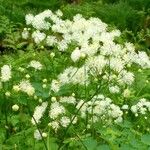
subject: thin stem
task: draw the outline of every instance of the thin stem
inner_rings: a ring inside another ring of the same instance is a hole
[[[85,149],[88,150],[88,149],[85,144],[84,144],[82,140],[73,128],[75,134]]]
[[[30,115],[33,119],[37,128],[37,129],[39,132],[43,142],[45,149],[48,150],[46,143],[42,135],[42,133],[37,123],[35,118],[34,117],[33,115],[32,117],[32,113],[31,113],[28,101],[28,98],[27,100],[27,104],[28,108],[27,106],[28,110],[28,111]]]

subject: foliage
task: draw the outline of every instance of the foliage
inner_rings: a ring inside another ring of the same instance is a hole
[[[7,50],[12,50],[15,52],[10,54],[4,53],[0,57],[1,78],[0,79],[0,113],[1,117],[0,126],[0,146],[3,149],[33,149],[38,150],[42,149],[55,150],[59,149],[66,150],[75,150],[79,149],[94,150],[110,150],[120,150],[149,149],[150,131],[149,127],[150,95],[150,83],[149,56],[142,52],[141,49],[148,52],[149,45],[146,46],[144,38],[149,37],[149,30],[137,32],[137,36],[131,32],[125,31],[121,34],[119,30],[100,21],[100,19],[88,19],[94,12],[98,13],[96,4],[94,4],[96,11],[85,12],[86,9],[79,9],[87,19],[84,19],[81,15],[74,16],[74,21],[63,20],[69,16],[70,19],[77,10],[69,10],[70,14],[68,13],[61,19],[61,12],[58,11],[53,14],[49,11],[47,12],[52,16],[52,20],[46,20],[45,25],[48,21],[53,25],[45,29],[42,23],[47,13],[41,13],[40,17],[35,19],[41,19],[40,22],[31,21],[26,28],[21,30],[22,26],[15,26],[10,24],[9,19],[2,16],[4,24],[1,28],[1,33],[5,38],[2,42],[4,46]],[[116,79],[109,79],[111,74],[119,76],[122,71],[122,69],[130,74],[123,85]],[[127,9],[127,5],[123,6],[121,2],[116,5],[112,5],[112,10],[117,10],[123,13]],[[96,32],[102,33],[97,35],[100,40],[98,43],[98,51],[90,47],[92,44],[97,46],[97,39],[94,40]],[[97,117],[98,121],[94,119],[95,115],[93,111],[98,112],[104,108],[105,111]],[[103,57],[109,61],[101,71]],[[111,58],[115,58],[115,64],[111,69]],[[123,59],[130,56],[132,61],[128,63]],[[53,121],[58,121],[59,127],[51,125]],[[104,107],[107,102],[114,109],[113,111],[108,107]],[[97,104],[104,104],[97,110],[94,109]],[[98,62],[94,64],[95,58],[92,62],[90,59],[99,57]],[[116,22],[121,28],[121,17]],[[65,70],[72,67],[66,77]],[[127,43],[126,39],[135,43],[135,47],[131,43]],[[115,67],[119,65],[124,66],[121,70]],[[26,22],[35,17],[30,15]],[[12,26],[6,30],[5,24]],[[82,109],[85,103],[88,110]],[[114,88],[118,89],[119,86],[119,92],[114,92]],[[112,118],[113,115],[117,116],[119,120]],[[56,115],[62,108],[62,114]],[[130,12],[135,13],[136,11],[130,8]],[[129,108],[121,108],[127,104]],[[103,13],[103,17],[107,20],[108,16],[106,17]],[[83,82],[86,78],[88,74],[88,80]],[[68,118],[61,121],[64,116]],[[61,25],[56,20],[59,18]],[[136,113],[133,108],[138,108]],[[83,49],[86,43],[86,51]],[[109,48],[109,44],[115,48]],[[93,64],[89,69],[89,63]],[[113,91],[109,90],[113,85]],[[92,32],[86,33],[87,29]],[[83,65],[85,74],[82,71]],[[77,116],[77,121],[73,122]],[[118,117],[121,112],[124,113]],[[104,8],[108,7],[107,3]],[[125,14],[125,18],[129,15]],[[100,35],[108,35],[106,37]],[[91,48],[89,52],[87,48]],[[120,10],[120,7],[125,10]],[[78,34],[73,36],[73,33]],[[49,41],[46,40],[49,36]],[[68,42],[66,47],[65,42]],[[79,69],[82,72],[78,73]],[[114,50],[116,52],[110,53]],[[69,124],[67,123],[69,117]],[[78,69],[74,72],[75,68]],[[79,51],[82,51],[81,55]],[[109,49],[109,51],[104,50]]]

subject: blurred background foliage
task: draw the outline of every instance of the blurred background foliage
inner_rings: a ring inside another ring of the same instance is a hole
[[[0,15],[2,16],[4,15],[8,17],[11,21],[16,22],[24,22],[24,18],[25,14],[30,13],[36,14],[46,9],[56,10],[59,9],[63,10],[65,14],[65,17],[71,17],[77,13],[82,13],[85,17],[89,17],[93,16],[101,18],[104,22],[117,26],[120,30],[124,30],[127,29],[136,32],[145,27],[150,26],[150,17],[149,19],[150,11],[150,0],[41,0],[0,0]]]
[[[64,12],[64,18],[72,18],[75,14],[79,13],[83,15],[83,16],[87,18],[92,17],[99,17],[103,21],[112,26],[116,27],[122,31],[126,33],[126,37],[131,42],[140,44],[140,47],[138,44],[138,48],[142,49],[146,47],[146,49],[150,49],[150,0],[0,0],[0,50],[4,42],[2,42],[5,37],[6,39],[6,34],[10,34],[12,31],[13,24],[18,27],[18,23],[24,25],[25,21],[25,15],[29,13],[37,14],[42,11],[46,9],[50,9],[54,11],[60,9]],[[8,45],[10,44],[5,44]]]

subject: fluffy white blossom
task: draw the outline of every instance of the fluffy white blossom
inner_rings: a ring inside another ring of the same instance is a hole
[[[70,119],[68,117],[64,116],[60,119],[60,123],[63,127],[67,127],[70,123]]]
[[[36,123],[40,123],[40,120],[44,113],[47,107],[48,103],[49,102],[43,102],[42,105],[38,106],[36,106],[33,116],[31,121],[33,125],[34,124],[35,126]]]
[[[146,53],[147,52],[139,52],[138,55],[137,62],[141,67],[146,68],[150,68],[150,59]]]
[[[139,100],[139,102],[131,107],[131,111],[136,115],[140,114],[144,115],[149,111],[150,113],[150,102],[148,101],[144,98],[143,98]]]
[[[36,70],[41,70],[42,69],[42,65],[39,61],[33,60],[32,60],[29,65],[29,67],[32,67]]]
[[[62,103],[75,104],[76,104],[76,99],[72,96],[67,97],[65,96],[66,97],[61,97],[59,101]]]
[[[57,43],[57,40],[55,36],[47,36],[46,41],[46,42],[48,46],[52,46]]]
[[[56,80],[52,80],[51,86],[51,90],[55,92],[58,92],[60,88],[60,82]]]
[[[11,78],[11,67],[8,65],[4,65],[3,67],[2,65],[1,72],[1,80],[2,82],[6,82],[10,80]]]
[[[54,102],[53,104],[52,102],[49,113],[50,118],[55,119],[60,115],[65,113],[65,108],[58,102]]]
[[[63,14],[61,10],[57,10],[56,13],[56,15],[60,17],[64,15]]]
[[[88,84],[88,70],[86,69],[86,65],[84,68],[84,66],[80,68],[72,67],[70,67],[64,70],[65,71],[58,76],[58,77],[60,85],[69,84],[67,83],[79,84],[84,85],[85,83]]]
[[[22,38],[24,39],[28,39],[29,35],[29,31],[25,28],[22,33]]]
[[[133,83],[134,79],[134,74],[132,72],[128,72],[124,70],[120,72],[119,77],[120,80],[118,81],[122,84],[124,84],[131,85]]]
[[[41,140],[42,139],[42,135],[40,133],[38,129],[36,129],[34,133],[34,138],[37,140]]]
[[[130,97],[131,91],[129,89],[125,89],[123,93],[123,96],[127,98]]]
[[[123,111],[124,110],[128,110],[129,108],[129,106],[125,104],[125,105],[122,106]]]
[[[26,24],[31,26],[35,29],[29,35],[24,31],[22,34],[25,39],[31,37],[37,45],[42,42],[43,46],[48,47],[46,46],[55,47],[59,51],[63,51],[62,54],[66,52],[74,63],[66,68],[54,79],[52,79],[50,90],[53,91],[57,95],[61,87],[66,84],[72,84],[82,86],[90,85],[94,79],[95,82],[102,81],[100,84],[107,83],[106,87],[111,94],[120,93],[125,98],[129,98],[131,94],[129,88],[133,83],[136,75],[132,71],[132,66],[135,65],[139,69],[143,69],[150,68],[150,60],[148,55],[144,52],[137,52],[133,44],[128,42],[121,44],[116,42],[115,38],[120,36],[121,32],[116,29],[110,31],[107,27],[108,25],[104,23],[98,18],[92,18],[86,19],[80,14],[75,15],[72,20],[67,19],[65,20],[60,17],[64,14],[59,10],[53,14],[51,10],[47,10],[35,16],[30,14],[26,16]],[[68,116],[68,105],[74,107],[75,110],[79,110],[79,116],[76,116],[75,122],[77,122],[78,118],[83,119],[87,119],[87,113],[88,115],[89,123],[94,123],[99,122],[111,124],[112,123],[119,123],[123,121],[123,112],[126,112],[130,108],[127,104],[123,104],[123,106],[117,105],[117,100],[113,100],[103,95],[96,95],[92,100],[88,101],[75,98],[72,96],[55,97],[51,98],[51,105],[49,109],[49,113],[50,121],[49,126],[56,131],[62,127],[66,127],[69,125],[70,121],[73,116]],[[130,107],[132,112],[137,116],[140,114],[146,114],[147,111],[150,111],[150,102],[143,99],[136,104]],[[19,84],[19,89],[31,95],[35,92],[30,83],[26,81],[21,87]],[[40,67],[35,61],[31,66],[38,70]],[[53,58],[54,56],[52,51],[49,57]]]
[[[78,59],[79,61],[79,59],[81,56],[81,51],[77,48],[72,52],[71,57],[71,58],[75,63]]]
[[[43,33],[37,30],[38,31],[34,31],[32,34],[32,37],[34,40],[36,44],[38,44],[43,41],[46,37],[45,33]]]
[[[110,93],[119,93],[120,91],[119,87],[117,86],[110,86],[109,89]]]
[[[31,83],[30,84],[29,80],[25,80],[21,81],[19,85],[18,85],[20,90],[23,92],[27,93],[30,97],[31,96],[35,93],[35,90]]]
[[[95,117],[95,122],[96,122],[100,119],[104,120],[103,121],[107,120],[105,121],[112,119],[110,120],[114,120],[115,124],[116,123],[122,122],[123,118],[122,120],[123,113],[120,108],[120,107],[114,104],[113,104],[111,99],[100,95],[101,96],[97,95],[99,96],[96,96],[90,101],[86,103],[85,103],[81,101],[78,103],[81,103],[77,105],[77,108],[80,108],[82,104],[83,106],[80,110],[82,115],[80,116],[85,117],[86,117],[86,112],[90,113],[88,114],[93,114]]]
[[[34,20],[34,16],[32,14],[28,14],[25,16],[26,24],[28,25],[32,24],[33,20]]]
[[[53,121],[49,123],[48,126],[51,127],[56,131],[60,128],[58,127],[60,127],[58,122],[57,121]]]

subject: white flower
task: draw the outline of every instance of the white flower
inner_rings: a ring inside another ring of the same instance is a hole
[[[81,56],[81,51],[77,48],[72,52],[71,57],[71,58],[74,62],[78,61]]]
[[[61,118],[60,123],[63,127],[67,127],[70,123],[70,119],[67,117],[65,116]]]
[[[60,83],[56,80],[52,80],[51,86],[51,90],[55,92],[58,92],[60,88]]]
[[[57,42],[59,51],[65,51],[68,47],[68,45],[66,41],[62,40],[62,41],[58,43]]]
[[[38,44],[44,40],[46,36],[45,33],[43,33],[37,30],[38,31],[34,31],[32,34],[32,37],[34,40],[36,44]]]
[[[123,120],[123,118],[121,117],[119,117],[113,122],[117,123],[121,123]]]
[[[134,113],[137,113],[137,109],[136,105],[135,105],[131,107],[131,111]]]
[[[34,138],[37,140],[41,140],[42,138],[42,137],[38,129],[36,129],[34,133]]]
[[[32,60],[29,65],[29,67],[32,67],[36,69],[37,70],[41,70],[42,69],[42,65],[39,61],[33,60]]]
[[[10,80],[11,76],[11,67],[8,65],[4,65],[1,69],[1,80],[2,82],[6,82]]]
[[[128,72],[124,70],[122,71],[121,72],[119,76],[121,85],[123,83],[124,84],[131,85],[133,83],[134,79],[134,74],[130,72]]]
[[[65,108],[61,105],[59,104],[61,103],[55,102],[53,104],[52,102],[49,113],[50,118],[55,119],[56,118],[60,115],[65,113]]]
[[[123,105],[122,108],[124,110],[128,110],[129,108],[129,106],[127,105]]]
[[[35,89],[34,88],[29,81],[30,80],[24,80],[22,81],[21,81],[19,85],[19,89],[23,92],[27,93],[30,97],[31,96],[35,93]]]
[[[46,42],[48,46],[52,46],[57,43],[57,40],[55,36],[47,36],[46,41]]]
[[[150,68],[150,59],[146,53],[147,52],[139,52],[138,54],[137,63],[143,68]]]
[[[25,16],[26,24],[28,25],[32,24],[33,20],[34,20],[34,16],[31,14],[29,14]]]
[[[48,126],[52,127],[55,131],[57,131],[59,127],[59,123],[57,121],[53,121],[49,123]]]
[[[106,66],[107,62],[104,57],[105,56],[98,55],[100,56],[91,57],[87,60],[86,65],[87,69],[89,70],[92,75],[101,74],[104,67]]]
[[[42,105],[36,107],[31,121],[34,126],[35,124],[40,122],[40,120],[42,117],[47,107],[48,103],[47,102],[43,102]]]
[[[24,39],[28,39],[29,35],[29,31],[25,28],[22,33],[22,38]]]
[[[56,13],[56,15],[60,17],[64,15],[63,14],[61,10],[57,10]]]
[[[117,86],[110,86],[109,89],[110,93],[119,93],[120,92],[120,88]]]
[[[109,65],[111,66],[109,67],[115,71],[119,72],[122,71],[122,70],[124,67],[123,61],[120,59],[116,58],[112,58],[111,58],[109,63],[108,61],[108,65]]]
[[[62,103],[75,104],[76,103],[76,99],[72,96],[68,96],[70,97],[61,97],[59,101]]]
[[[123,96],[126,98],[130,97],[131,91],[129,89],[125,89],[123,93]]]
[[[131,107],[131,111],[137,116],[139,115],[137,114],[144,114],[142,115],[146,114],[147,111],[150,111],[150,102],[148,101],[144,98],[143,98],[139,100],[139,102]]]

